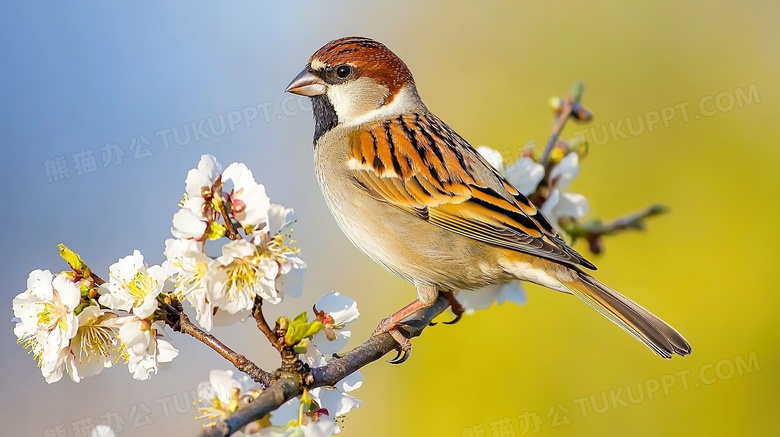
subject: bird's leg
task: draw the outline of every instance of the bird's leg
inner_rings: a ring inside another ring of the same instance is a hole
[[[442,322],[445,324],[454,324],[458,322],[462,317],[465,312],[465,308],[457,300],[455,296],[455,292],[443,292],[443,294],[448,301],[450,305],[451,310],[455,316],[455,318],[448,322]]]
[[[377,327],[372,335],[378,335],[384,333],[388,333],[399,343],[399,353],[397,357],[389,362],[393,364],[401,364],[408,359],[411,353],[411,341],[402,334],[398,329],[398,325],[405,319],[419,310],[431,306],[418,299],[406,306],[389,317],[382,320]]]

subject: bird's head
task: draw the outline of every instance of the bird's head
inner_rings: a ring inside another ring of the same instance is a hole
[[[315,52],[305,67],[287,87],[287,92],[310,97],[313,103],[315,122],[315,141],[320,136],[337,125],[355,125],[403,113],[407,110],[422,106],[418,96],[412,75],[405,63],[384,45],[371,39],[358,37],[347,37],[330,42]]]

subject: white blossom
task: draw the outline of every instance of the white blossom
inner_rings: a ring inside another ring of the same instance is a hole
[[[505,169],[505,177],[509,183],[525,196],[529,196],[535,192],[544,175],[544,168],[541,164],[534,162],[531,158],[522,156],[511,165]]]
[[[180,210],[174,214],[171,232],[177,238],[191,239],[200,241],[204,239],[210,223],[216,219],[213,209],[212,200],[217,179],[221,170],[221,166],[213,155],[202,155],[197,168],[189,170],[185,183],[185,199]]]
[[[323,354],[330,354],[335,353],[345,348],[351,335],[351,330],[347,327],[359,317],[359,313],[356,302],[348,296],[344,296],[335,291],[331,291],[322,297],[314,306],[317,318],[324,324],[325,328],[313,335],[312,342],[319,352]]]
[[[477,150],[495,169],[505,177],[508,182],[524,195],[527,196],[535,192],[539,183],[544,178],[544,167],[528,157],[521,156],[512,164],[508,168],[504,165],[502,156],[500,152],[487,146],[480,146]]]
[[[128,367],[134,379],[141,380],[149,379],[152,374],[156,374],[159,367],[171,362],[178,355],[178,351],[167,338],[162,320],[150,323],[135,316],[122,317],[116,322],[120,325],[119,332],[119,338],[123,345],[128,359]]]
[[[359,408],[363,402],[352,396],[346,394],[334,388],[329,388],[321,387],[310,391],[312,398],[316,400],[320,407],[328,411],[328,415],[335,418],[336,417],[344,415],[351,410]]]
[[[266,225],[252,233],[253,241],[263,255],[275,261],[279,266],[279,275],[276,280],[276,290],[287,296],[294,297],[300,297],[302,293],[304,271],[306,264],[301,258],[297,256],[298,250],[291,247],[294,242],[284,231],[289,227],[290,223],[287,217],[294,211],[279,204],[272,204],[268,211]]]
[[[270,258],[260,256],[258,249],[255,245],[243,240],[234,240],[222,246],[222,255],[214,260],[208,270],[218,272],[212,282],[212,305],[232,314],[251,309],[256,295],[260,295],[264,300],[274,304],[278,303],[281,299],[275,288],[275,279],[279,272],[279,265]]]
[[[59,356],[67,348],[78,329],[78,318],[74,312],[80,302],[80,291],[78,286],[62,274],[55,277],[47,270],[36,270],[31,272],[28,278],[26,291],[16,296],[13,301],[13,308],[16,324],[14,330],[18,342],[29,348],[41,367],[43,375],[48,383],[61,379],[62,371]]]
[[[176,238],[180,238],[198,240],[202,240],[208,227],[208,222],[200,217],[197,213],[186,207],[183,207],[173,215],[173,227],[171,228],[171,232]],[[185,201],[185,206],[189,201]]]
[[[123,258],[109,268],[109,282],[102,285],[99,289],[100,296],[99,300],[100,304],[115,310],[131,311],[137,317],[143,319],[150,317],[158,307],[157,297],[162,291],[168,276],[162,266],[155,266],[147,267],[142,254],[136,249],[133,254]]]
[[[199,384],[197,389],[198,397],[203,399],[212,400],[216,399],[224,404],[228,404],[232,401],[237,399],[235,396],[236,390],[240,395],[251,389],[256,388],[250,379],[245,375],[238,377],[235,376],[234,371],[230,370],[219,370],[215,369],[210,371],[208,381],[204,381]]]
[[[77,317],[78,323],[78,328],[75,334],[69,342],[58,350],[53,350],[46,347],[46,352],[41,360],[42,375],[49,384],[60,380],[64,373],[68,373],[70,377],[75,383],[86,377],[97,375],[106,367],[110,367],[119,357],[119,344],[114,329],[118,326],[114,323],[117,315],[102,310],[97,305],[85,307]]]
[[[519,304],[525,304],[527,297],[524,289],[520,281],[513,281],[508,283],[489,286],[476,291],[461,291],[457,293],[456,298],[469,315],[478,310],[486,309],[496,302],[500,305],[506,302],[511,302]]]
[[[323,409],[328,410],[328,415],[334,418],[340,416],[344,415],[351,410],[359,408],[363,402],[358,399],[346,393],[348,393],[361,387],[365,378],[358,370],[340,381],[333,387],[322,387],[311,390],[310,394],[313,400]],[[309,365],[314,368],[323,366],[327,364],[325,357],[321,355],[313,359],[308,359]]]
[[[202,406],[197,409],[200,414],[199,419],[225,419],[235,412],[239,407],[244,405],[260,393],[257,384],[244,374],[237,378],[232,370],[212,370],[209,375],[209,380],[199,383],[197,390],[197,395]],[[245,431],[258,428],[261,424],[256,422],[245,427]]]
[[[587,212],[588,206],[587,200],[582,194],[564,192],[579,173],[579,157],[577,153],[569,153],[551,170],[549,178],[552,190],[541,209],[542,213],[557,227],[559,218],[564,217],[580,218]]]
[[[360,407],[363,402],[348,393],[362,386],[364,376],[357,370],[340,381],[333,387],[321,387],[309,391],[309,396],[315,404],[319,406],[319,410],[307,413],[300,417],[300,396],[290,400],[271,413],[270,423],[275,426],[269,428],[264,428],[259,435],[264,436],[298,435],[313,436],[331,435],[341,432],[335,423],[334,419]],[[308,363],[312,368],[321,367],[327,364],[325,357],[321,355],[306,357]]]
[[[317,414],[316,420],[304,415],[301,423],[295,422],[290,424],[274,426],[263,428],[257,433],[249,434],[250,436],[265,437],[325,437],[335,435],[341,431],[334,419],[324,414]],[[284,404],[280,409],[290,403],[290,408],[297,408],[297,397]]]
[[[488,146],[477,146],[477,151],[487,160],[490,165],[503,174],[504,170],[503,156],[500,152]]]
[[[184,299],[190,303],[196,311],[196,319],[201,326],[209,332],[213,326],[213,307],[209,291],[209,280],[213,280],[215,274],[220,274],[216,272],[209,273],[209,265],[213,260],[198,248],[198,243],[192,240],[174,239],[169,239],[165,241],[166,248],[164,253],[167,259],[163,264],[166,273],[174,278],[175,286],[174,290],[179,298]]]
[[[529,196],[537,190],[539,184],[544,177],[545,173],[542,165],[525,156],[520,156],[514,163],[507,167],[503,166],[503,159],[498,151],[486,146],[482,146],[478,150],[506,179],[514,187],[525,196]],[[522,304],[526,303],[526,293],[518,280],[508,283],[489,286],[474,292],[470,291],[463,291],[457,294],[456,298],[466,310],[466,314],[472,314],[476,311],[490,307],[495,302],[502,304],[506,302],[512,302]]]
[[[203,213],[209,207],[204,208],[204,204],[208,204],[213,194],[214,185],[221,172],[222,167],[213,155],[202,155],[199,161],[197,168],[189,170],[185,183],[185,190],[188,202],[185,207],[196,213],[202,218],[207,218]]]
[[[231,202],[233,215],[242,227],[251,230],[258,227],[267,220],[268,211],[270,206],[270,200],[266,194],[264,186],[256,182],[252,173],[244,163],[233,163],[226,168],[223,175],[225,181],[231,180],[234,186],[229,196]]]
[[[64,358],[67,371],[73,381],[78,382],[83,378],[99,374],[104,368],[111,367],[119,358],[119,341],[115,331],[118,327],[116,314],[104,311],[94,304],[83,309],[79,316],[79,328],[70,345]]]

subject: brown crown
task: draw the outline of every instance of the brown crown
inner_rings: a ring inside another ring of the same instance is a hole
[[[369,77],[387,86],[391,94],[395,94],[400,88],[409,83],[414,83],[412,75],[405,63],[382,43],[367,38],[357,37],[346,37],[329,42],[314,53],[310,59],[310,63],[317,61],[321,62],[328,66],[333,67],[346,63],[354,65],[356,77]]]

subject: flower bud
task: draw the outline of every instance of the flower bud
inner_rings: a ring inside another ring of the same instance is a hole
[[[575,102],[572,108],[572,117],[577,121],[590,121],[593,117],[590,111],[588,110],[578,102]]]
[[[593,238],[588,238],[589,248],[592,253],[597,255],[602,253],[604,248],[603,249],[603,245],[601,237],[597,237]]]
[[[287,317],[281,316],[277,321],[277,330],[286,331],[288,328],[290,321]]]
[[[559,112],[561,109],[563,105],[563,100],[559,97],[553,97],[549,100],[549,104],[551,108],[554,112]]]

